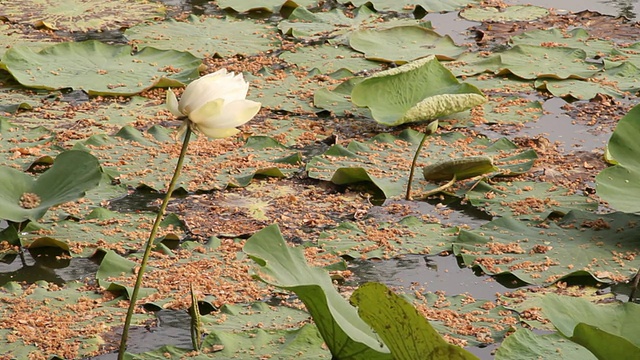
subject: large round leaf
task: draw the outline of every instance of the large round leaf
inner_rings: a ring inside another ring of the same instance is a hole
[[[609,153],[618,164],[612,167],[605,169],[597,175],[597,193],[613,207],[617,210],[628,212],[640,212],[640,143],[637,139],[640,135],[640,105],[636,105],[619,122],[609,141],[607,148]]]
[[[71,150],[58,155],[52,168],[34,180],[31,176],[15,169],[7,167],[0,167],[0,219],[18,222],[29,220],[36,220],[42,217],[51,206],[74,200],[84,196],[85,191],[97,186],[101,178],[101,169],[97,159],[87,152]]]
[[[1,1],[0,19],[5,18],[11,22],[26,23],[34,26],[57,30],[79,31],[113,29],[119,29],[137,21],[159,17],[164,15],[164,7],[160,4],[152,2],[128,0],[34,0],[30,1]]]
[[[370,109],[375,120],[380,123],[389,126],[395,126],[406,123],[429,120],[465,110],[485,102],[485,98],[481,91],[472,85],[458,82],[454,75],[433,57],[428,57],[396,68],[380,72],[366,79],[354,86],[351,94],[353,103]]]
[[[245,55],[256,54],[269,50],[275,41],[275,27],[268,25],[255,23],[250,21],[235,21],[231,19],[207,18],[201,18],[192,15],[184,22],[171,19],[164,22],[152,24],[142,24],[131,28],[124,32],[127,38],[143,46],[151,46],[159,49],[184,51],[189,52],[195,56],[203,58],[217,54],[222,57],[235,55],[240,53]],[[272,36],[264,35],[271,32]]]
[[[416,25],[409,26],[398,26],[382,30],[370,30],[366,29],[353,32],[349,38],[349,45],[356,50],[364,53],[367,59],[380,61],[391,62],[402,64],[425,56],[434,55],[442,60],[451,60],[456,58],[464,52],[465,48],[457,46],[448,35],[442,36],[432,30]]]
[[[129,45],[108,45],[95,40],[75,43],[62,43],[47,47],[38,52],[29,47],[15,47],[7,51],[1,61],[18,82],[28,87],[43,89],[73,88],[85,90],[91,95],[132,95],[154,87],[181,86],[199,76],[198,68],[201,64],[200,60],[190,54],[173,50],[160,50],[153,48],[145,48],[136,54]]]

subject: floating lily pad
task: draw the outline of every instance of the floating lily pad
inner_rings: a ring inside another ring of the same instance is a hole
[[[367,183],[380,190],[385,197],[389,198],[405,193],[412,158],[419,143],[423,139],[423,134],[412,130],[405,130],[396,137],[390,134],[381,134],[366,142],[351,142],[348,146],[334,145],[322,155],[313,157],[306,166],[309,177],[344,185],[350,184]],[[418,162],[418,167],[461,156],[487,155],[492,156],[501,173],[520,174],[530,169],[536,156],[532,150],[521,151],[506,138],[493,142],[485,138],[471,138],[458,133],[435,134],[428,137],[422,150]],[[419,183],[426,187],[426,182],[422,179]]]
[[[472,7],[464,9],[459,13],[461,17],[471,21],[475,21],[484,22],[489,21],[494,22],[517,21],[532,21],[549,15],[549,11],[545,8],[537,6],[527,5],[512,5],[514,6],[500,7]]]
[[[280,12],[284,7],[293,8],[300,6],[308,7],[317,5],[318,0],[294,0],[296,1],[288,0],[218,0],[217,5],[223,9],[231,9],[237,12],[242,13],[253,11]]]
[[[615,45],[613,41],[597,39],[590,36],[586,30],[581,28],[577,28],[570,30],[565,30],[557,28],[543,30],[539,29],[525,32],[521,34],[511,37],[510,42],[514,45],[520,45],[524,44],[528,45],[554,47],[563,47],[583,49],[586,52],[588,57],[593,58],[599,55],[609,54]]]
[[[83,196],[86,191],[98,185],[102,172],[97,159],[88,153],[73,150],[64,152],[58,155],[52,167],[36,179],[29,175],[13,168],[0,167],[0,219],[16,222],[22,222],[26,220],[36,221],[43,216],[50,207],[69,201],[75,200]]]
[[[322,73],[326,74],[330,74],[341,69],[346,69],[354,73],[372,69],[380,69],[380,63],[365,59],[363,55],[352,50],[348,47],[340,45],[333,45],[323,44],[325,45],[303,47],[295,50],[296,52],[286,51],[281,54],[280,58],[301,68],[305,68],[309,70],[316,69]]]
[[[515,181],[513,182],[501,182],[490,185],[485,182],[474,184],[473,188],[465,193],[465,197],[470,200],[471,204],[482,209],[494,216],[512,216],[524,219],[536,218],[541,219],[545,218],[552,212],[566,213],[572,209],[595,211],[598,206],[597,202],[585,196],[570,193],[569,190],[549,183]]]
[[[518,45],[506,51],[497,53],[501,60],[500,70],[499,75],[508,72],[524,79],[549,78],[562,79],[572,78],[583,79],[589,78],[601,70],[601,66],[586,62],[586,53],[584,50],[564,47],[547,47],[527,45]]]
[[[624,281],[637,271],[628,259],[637,256],[640,248],[640,236],[639,217],[631,214],[618,213],[606,214],[595,214],[576,210],[572,210],[557,223],[549,220],[544,223],[520,220],[509,217],[498,218],[474,231],[462,230],[453,248],[455,254],[468,266],[479,267],[484,272],[491,275],[511,274],[523,281],[532,284],[548,285],[569,277],[590,275],[599,281],[608,283]]]
[[[597,194],[609,203],[616,210],[636,213],[640,212],[640,144],[637,139],[640,134],[640,106],[635,106],[620,120],[607,145],[608,154],[618,164],[602,171],[596,176],[597,188]]]
[[[456,127],[468,126],[472,126],[483,123],[492,124],[503,124],[522,123],[530,121],[535,121],[545,114],[541,102],[537,100],[531,100],[524,97],[508,96],[490,95],[486,103],[469,111],[452,114],[439,119],[440,122],[445,122]]]
[[[26,247],[55,246],[70,252],[73,257],[90,257],[99,250],[113,250],[117,252],[136,251],[140,249],[148,238],[155,215],[150,213],[121,214],[102,208],[96,208],[88,214],[81,220],[63,220],[48,224],[42,224],[38,230],[25,234],[21,237],[21,244]],[[185,235],[180,222],[175,215],[170,214],[163,221],[156,241],[178,241]]]
[[[239,144],[227,143],[228,150],[211,148],[212,154],[207,154],[205,147],[199,148],[195,141],[185,160],[181,178],[176,186],[191,191],[200,190],[223,189],[229,186],[247,186],[255,175],[282,177],[289,175],[298,170],[298,164],[301,160],[298,152],[290,150],[271,138],[265,137],[251,137],[242,148]],[[146,186],[158,190],[165,189],[172,175],[176,163],[174,152],[178,151],[180,145],[172,138],[169,130],[158,126],[151,128],[147,133],[143,133],[127,125],[114,136],[95,135],[85,141],[75,144],[75,148],[89,151],[97,156],[104,168],[116,174],[120,182],[132,187]],[[199,141],[210,141],[202,137]],[[234,169],[233,173],[228,169]]]
[[[133,96],[126,98],[93,98],[83,104],[83,108],[78,109],[76,105],[64,102],[55,102],[47,104],[45,112],[46,116],[42,116],[42,112],[37,111],[23,112],[14,115],[14,121],[26,126],[33,127],[41,126],[60,134],[67,132],[74,132],[71,140],[64,136],[60,136],[64,141],[65,145],[71,146],[77,142],[97,134],[114,134],[125,125],[140,126],[142,122],[147,127],[162,121],[166,121],[170,119],[165,103],[158,104],[158,101],[139,96]],[[69,129],[72,122],[76,125]]]
[[[7,118],[0,116],[0,155],[0,165],[13,167],[21,170],[25,170],[37,160],[50,155],[50,148],[52,147],[54,139],[54,134],[43,127],[28,128],[9,122]]]
[[[3,3],[0,12],[0,17],[14,23],[24,23],[39,27],[44,27],[54,30],[80,31],[114,29],[118,29],[139,21],[147,20],[164,16],[164,7],[159,3],[124,0],[117,0],[110,2],[98,0],[36,0],[27,2],[12,1]]]
[[[249,21],[240,21],[229,18],[200,18],[191,14],[185,21],[178,21],[171,19],[160,23],[139,25],[126,30],[125,35],[130,40],[136,43],[140,47],[152,47],[165,50],[174,50],[188,52],[199,58],[210,57],[216,55],[223,57],[239,54],[248,55],[254,55],[268,50],[278,43],[275,37],[275,28],[269,25],[256,23]]]
[[[61,43],[47,47],[36,53],[29,47],[15,47],[8,50],[1,60],[14,78],[24,86],[42,89],[52,89],[71,88],[84,90],[91,95],[132,95],[154,87],[181,86],[198,77],[201,61],[190,54],[172,50],[165,51],[148,47],[137,53],[133,53],[133,47],[126,45],[108,45],[95,40],[75,43]]]
[[[476,299],[466,294],[451,296],[446,296],[442,290],[434,292],[403,294],[403,297],[411,302],[421,314],[427,318],[432,326],[441,334],[448,338],[459,339],[464,346],[474,346],[491,344],[501,340],[518,319],[518,314],[489,300]]]
[[[282,33],[306,40],[315,40],[326,39],[329,43],[334,45],[339,44],[348,45],[348,35],[354,31],[365,28],[373,28],[382,29],[400,25],[416,25],[431,29],[430,23],[412,19],[401,19],[397,18],[389,19],[384,19],[371,10],[365,4],[353,11],[354,16],[347,15],[342,11],[338,9],[334,9],[324,12],[313,13],[303,7],[297,7],[286,20],[281,21],[278,26]]]
[[[471,4],[479,2],[475,0],[417,0],[410,3],[413,5],[408,8],[413,11],[413,6],[421,7],[425,12],[447,12],[456,10]],[[405,2],[393,0],[342,0],[339,2],[345,4],[350,3],[356,6],[360,6],[369,2],[373,4],[374,8],[378,11],[386,11],[407,12],[407,3]]]
[[[640,326],[636,320],[640,315],[640,305],[631,302],[607,304],[594,304],[585,299],[559,296],[555,294],[549,294],[542,301],[545,314],[562,335],[590,350],[599,359],[612,360],[625,358],[630,354],[640,354],[640,340],[634,334],[640,333]]]
[[[414,217],[407,217],[394,224],[364,222],[352,223],[342,223],[336,228],[325,232],[320,235],[318,244],[326,251],[345,257],[360,259],[386,259],[405,254],[436,254],[442,251],[450,250],[451,244],[458,232],[457,228],[446,228],[439,224],[428,224]]]
[[[369,108],[361,108],[354,105],[351,101],[351,94],[353,87],[365,78],[359,77],[353,77],[339,84],[332,89],[328,88],[322,88],[315,91],[313,101],[316,108],[322,109],[330,111],[336,115],[340,116],[348,114],[363,117],[372,118]]]
[[[530,359],[548,359],[557,358],[561,353],[562,359],[573,360],[597,360],[598,358],[585,348],[571,341],[558,333],[546,334],[538,334],[526,328],[517,329],[517,330],[505,339],[497,350],[495,356],[495,360]]]
[[[108,334],[112,329],[120,324],[112,319],[123,317],[126,312],[126,308],[119,307],[117,303],[123,299],[119,297],[108,297],[83,283],[71,281],[61,287],[54,284],[42,281],[25,288],[13,281],[0,288],[0,300],[3,304],[3,322],[5,323],[0,330],[0,344],[4,355],[17,359],[26,359],[30,357],[72,359],[90,357],[99,352],[107,341]],[[150,315],[136,314],[133,319],[133,325],[140,325],[151,319]],[[62,326],[65,330],[65,335],[61,337],[60,330]],[[42,341],[42,339],[56,339],[53,341]]]
[[[593,98],[600,94],[616,97],[622,97],[624,93],[614,88],[611,83],[605,83],[572,79],[561,80],[555,79],[537,79],[535,83],[536,88],[540,90],[546,90],[554,96],[559,97],[566,98],[570,97],[581,100],[588,100]]]
[[[255,328],[243,331],[222,331],[220,326],[213,327],[202,341],[203,348],[210,349],[220,349],[207,354],[176,346],[163,346],[156,350],[135,354],[128,354],[127,358],[133,360],[155,360],[165,358],[169,356],[173,358],[203,360],[201,359],[240,358],[247,357],[247,353],[259,357],[271,357],[275,354],[282,358],[295,358],[303,354],[315,359],[330,358],[331,354],[322,346],[324,341],[319,335],[316,327],[312,324],[305,324],[299,328],[289,329],[269,329]],[[248,324],[252,324],[256,320],[252,319]]]
[[[474,86],[464,83],[459,83],[452,73],[440,64],[438,60],[433,57],[427,57],[394,69],[383,71],[363,80],[354,86],[351,94],[352,100],[355,105],[369,108],[375,120],[383,125],[394,126],[406,123],[431,120],[447,115],[469,109],[487,101],[481,91]]]
[[[0,49],[0,60],[5,52],[10,48],[17,45],[33,47],[35,51],[37,51],[44,47],[51,45],[55,42],[51,39],[46,38],[44,32],[42,33],[33,30],[26,32],[18,27],[7,24],[0,24],[0,41],[3,45]],[[2,18],[2,10],[0,10],[0,18]],[[0,68],[4,67],[0,64]]]
[[[441,60],[450,60],[454,59],[464,52],[465,48],[457,46],[448,35],[442,36],[432,30],[419,26],[414,25],[410,26],[398,26],[381,30],[359,30],[352,33],[349,37],[349,45],[356,50],[365,54],[365,58],[372,60],[402,64],[427,56],[432,55]]]
[[[287,111],[293,113],[314,113],[317,111],[311,106],[313,91],[324,86],[322,79],[314,78],[319,73],[316,71],[310,73],[302,72],[295,72],[287,70],[274,71],[263,69],[256,75],[247,74],[246,79],[257,89],[251,94],[261,102],[263,107],[273,110],[278,110]]]
[[[458,346],[450,344],[438,333],[424,316],[415,309],[413,305],[387,288],[385,285],[377,283],[367,283],[360,286],[350,297],[350,302],[357,307],[359,316],[370,325],[389,347],[395,359],[409,359],[422,354],[432,359],[443,358],[461,360],[479,360],[476,356]]]

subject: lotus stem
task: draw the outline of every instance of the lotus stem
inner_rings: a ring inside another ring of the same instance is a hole
[[[412,182],[414,174],[416,163],[422,148],[428,136],[432,134],[437,131],[438,125],[438,121],[436,120],[428,124],[423,137],[417,148],[412,162],[408,181],[406,194],[405,199],[408,201],[412,200],[411,194]]]
[[[153,247],[154,240],[158,231],[161,222],[163,218],[168,204],[180,174],[187,151],[191,133],[191,129],[187,125],[182,146],[173,176],[169,184],[165,197],[159,210],[147,241],[144,254],[138,271],[137,276],[126,317],[121,339],[118,355],[118,360],[124,360],[129,330],[132,319],[135,309],[138,295],[142,282],[143,277],[150,254]]]
[[[199,351],[201,347],[201,343],[202,333],[200,313],[197,297],[194,291],[193,284],[194,283],[190,282],[190,291],[192,306],[189,310],[189,312],[191,319],[191,325],[190,327],[191,331],[191,335],[192,345],[196,351]]]
[[[422,193],[421,199],[425,199],[432,195],[442,192],[452,186],[457,180],[456,175],[454,174],[451,180],[444,184],[423,194]]]

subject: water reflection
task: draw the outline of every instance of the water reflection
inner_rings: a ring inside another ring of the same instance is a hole
[[[349,285],[355,285],[366,282],[380,282],[389,286],[408,288],[412,285],[422,287],[431,292],[443,291],[448,295],[455,295],[467,293],[477,299],[494,300],[496,292],[504,292],[507,288],[489,276],[483,275],[478,276],[469,268],[461,267],[454,256],[437,256],[407,255],[400,259],[380,260],[350,260],[350,269],[354,274],[354,281]]]
[[[42,247],[40,248],[28,249],[21,253],[4,256],[0,262],[0,286],[12,281],[23,282],[27,284],[31,284],[42,280],[59,285],[63,285],[67,282],[75,280],[83,280],[89,278],[94,278],[98,268],[98,264],[90,259],[84,258],[69,258],[65,251],[59,248],[49,247]]]

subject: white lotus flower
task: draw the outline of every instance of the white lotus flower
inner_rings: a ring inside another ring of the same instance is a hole
[[[243,74],[228,73],[226,69],[222,69],[202,77],[190,83],[186,88],[179,102],[173,91],[169,89],[166,94],[166,103],[172,114],[181,118],[187,118],[185,125],[189,125],[192,129],[200,132],[211,138],[223,138],[235,135],[240,131],[236,128],[252,119],[260,111],[261,103],[245,99],[250,85],[243,78]]]

